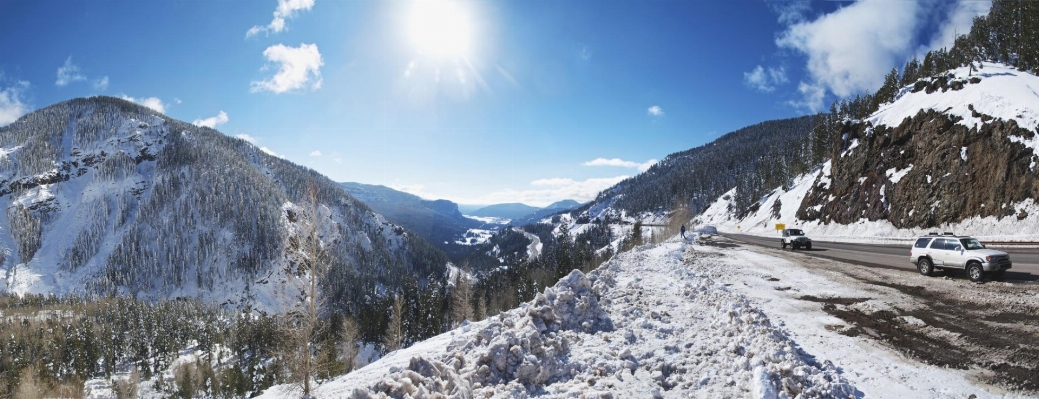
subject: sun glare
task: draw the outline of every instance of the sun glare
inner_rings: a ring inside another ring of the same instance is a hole
[[[413,43],[421,53],[439,57],[465,57],[469,50],[471,29],[470,22],[464,10],[455,2],[438,0],[420,0],[415,2],[408,21],[410,37]]]

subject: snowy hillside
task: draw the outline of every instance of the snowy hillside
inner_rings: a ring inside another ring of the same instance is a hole
[[[428,397],[437,393],[455,397],[745,397],[768,398],[793,397],[853,397],[857,391],[830,362],[818,362],[746,299],[688,267],[683,260],[692,246],[674,241],[656,246],[646,246],[620,255],[588,275],[575,271],[535,299],[514,310],[460,328],[390,354],[371,365],[318,386],[314,393],[316,398],[419,397]],[[297,395],[295,386],[286,385],[269,388],[262,397],[277,398]]]
[[[167,117],[127,101],[106,97],[72,100],[33,112],[0,130],[0,222],[0,293],[121,294],[145,298],[197,298],[211,303],[277,309],[275,284],[292,278],[284,272],[308,256],[299,246],[314,229],[329,255],[329,298],[344,306],[365,294],[356,288],[365,284],[395,287],[404,275],[439,278],[444,275],[446,260],[441,253],[387,221],[350,196],[336,184],[313,171],[269,155],[249,143]]]
[[[1021,126],[1030,130],[1039,129],[1039,77],[1005,65],[985,62],[980,70],[971,72],[969,67],[961,67],[948,72],[953,81],[960,81],[963,87],[959,90],[950,90],[937,94],[924,91],[911,92],[915,87],[904,87],[895,102],[881,106],[880,110],[867,119],[875,126],[885,125],[891,127],[897,127],[906,118],[915,116],[921,110],[933,110],[962,118],[959,123],[968,127],[978,127],[983,121],[980,114],[1007,121],[1014,120]],[[980,78],[980,82],[974,84],[970,83],[970,78]]]
[[[695,219],[697,225],[712,225],[723,231],[775,236],[777,222],[804,229],[810,236],[834,240],[859,241],[880,241],[908,238],[931,231],[953,231],[999,241],[1039,241],[1039,207],[1033,187],[1039,177],[1035,170],[1039,148],[1039,77],[999,64],[988,63],[969,77],[966,66],[902,89],[894,102],[882,105],[879,111],[862,121],[850,121],[832,159],[819,168],[793,179],[784,187],[777,187],[745,210],[735,206],[736,189],[720,197]]]

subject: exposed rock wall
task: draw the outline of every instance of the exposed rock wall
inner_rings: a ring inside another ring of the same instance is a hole
[[[932,227],[976,216],[1017,217],[1013,205],[1028,198],[1039,198],[1039,181],[1033,151],[1021,143],[1021,139],[1033,139],[1036,133],[1011,121],[997,120],[985,115],[975,114],[985,123],[969,128],[959,123],[959,117],[951,116],[932,110],[926,110],[906,119],[897,127],[873,126],[869,123],[849,122],[844,125],[843,133],[831,148],[833,163],[830,183],[821,174],[801,205],[796,216],[803,220],[849,224],[864,219],[871,220],[886,219],[899,228]]]

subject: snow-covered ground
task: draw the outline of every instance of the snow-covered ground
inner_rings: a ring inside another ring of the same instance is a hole
[[[671,240],[663,244],[643,246],[622,254],[587,275],[575,271],[528,304],[483,321],[470,324],[393,353],[361,369],[322,384],[314,391],[316,398],[433,397],[438,393],[453,397],[577,397],[610,398],[648,397],[705,398],[738,397],[761,398],[860,397],[967,398],[1025,397],[981,382],[975,370],[958,370],[922,364],[869,337],[846,333],[845,321],[825,313],[822,303],[805,300],[801,295],[809,294],[825,298],[877,297],[877,293],[865,283],[834,272],[821,272],[762,249]],[[262,398],[298,397],[298,387],[285,385],[268,388]],[[881,300],[869,300],[853,306],[882,308],[891,304]]]
[[[846,379],[867,397],[890,398],[965,398],[972,395],[977,398],[1030,397],[991,386],[978,381],[984,370],[965,370],[927,365],[909,358],[867,334],[851,336],[849,323],[824,311],[827,299],[847,300],[848,306],[866,313],[896,309],[920,309],[919,299],[901,293],[896,288],[880,285],[845,273],[856,266],[750,246],[734,247],[723,243],[722,247],[696,246],[689,263],[695,273],[701,273],[743,295],[804,350],[819,361],[832,363],[842,372],[841,377]],[[933,279],[899,271],[862,268],[861,274],[893,274],[894,281],[915,280],[906,282],[931,292],[950,290],[977,290],[977,285],[959,280]],[[915,329],[931,329],[929,335],[940,342],[946,340],[941,334],[952,334],[910,316],[901,316],[904,323],[916,323]],[[1034,305],[1036,301],[1033,293],[1030,299],[991,299],[993,307]],[[949,345],[950,352],[959,352],[959,348]],[[995,290],[987,286],[983,291],[990,294]],[[979,295],[962,291],[962,295]]]
[[[315,392],[317,398],[365,397],[426,397],[438,392],[453,397],[741,397],[771,398],[796,397],[854,397],[860,393],[837,367],[806,352],[747,298],[689,267],[685,259],[692,247],[688,242],[672,241],[654,246],[645,246],[620,255],[588,275],[575,271],[531,302],[511,311],[460,328],[391,354],[371,365],[321,385]],[[288,385],[269,388],[263,398],[298,396],[297,388]]]

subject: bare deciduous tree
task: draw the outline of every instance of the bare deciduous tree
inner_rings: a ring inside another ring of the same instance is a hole
[[[305,209],[310,220],[301,220],[301,224],[305,226],[302,234],[294,238],[295,246],[290,246],[290,250],[295,250],[295,259],[289,262],[286,271],[287,278],[286,291],[282,299],[285,310],[284,322],[287,333],[291,339],[287,349],[286,358],[293,379],[301,385],[304,397],[310,397],[314,378],[318,375],[318,363],[315,358],[315,340],[319,332],[321,311],[325,298],[322,288],[321,281],[327,270],[328,261],[326,247],[321,237],[320,230],[323,208],[318,202],[317,193],[315,186],[308,186]]]
[[[400,349],[403,339],[403,333],[401,316],[403,311],[403,296],[399,294],[394,296],[394,300],[391,306],[391,313],[390,318],[384,338],[384,344],[386,352],[391,352]]]

